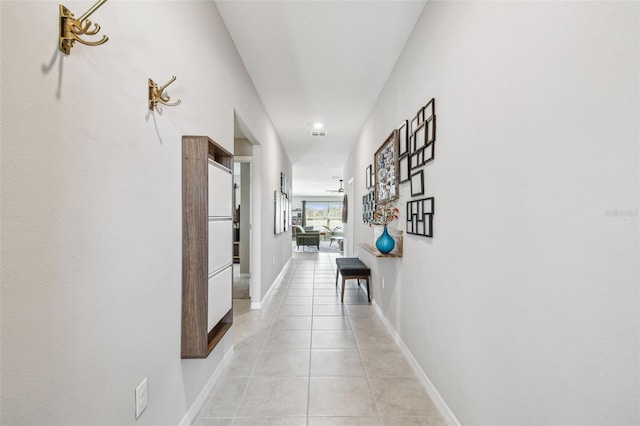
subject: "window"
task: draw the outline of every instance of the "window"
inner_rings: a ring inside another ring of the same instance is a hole
[[[340,201],[304,201],[305,221],[305,226],[312,227],[319,230],[326,226],[332,229],[338,227],[342,227],[342,209],[343,203]]]

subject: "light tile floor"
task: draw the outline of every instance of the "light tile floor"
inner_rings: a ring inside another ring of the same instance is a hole
[[[385,425],[402,426],[445,425],[424,389],[367,299],[366,293],[352,281],[347,282],[344,305],[340,300],[335,284],[335,253],[312,252],[302,253],[294,252],[290,266],[283,279],[264,303],[263,310],[251,310],[247,299],[234,300],[234,354],[226,361],[221,377],[213,389],[194,424],[198,426],[379,426]]]

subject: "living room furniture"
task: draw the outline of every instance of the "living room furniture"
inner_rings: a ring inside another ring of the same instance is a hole
[[[359,285],[361,279],[367,280],[366,281],[368,301],[371,302],[369,285],[370,277],[370,270],[359,258],[337,258],[336,261],[337,270],[336,275],[336,286],[338,286],[338,276],[342,274],[341,302],[344,303],[344,294],[346,281],[349,280],[357,279]]]
[[[310,231],[306,231],[303,227],[299,226],[294,226],[295,230],[296,245],[298,249],[302,245],[304,250],[304,246],[316,246],[319,251],[320,241],[320,236],[319,232]]]
[[[343,250],[344,236],[340,235],[334,235],[336,236],[332,236],[330,242],[329,246],[331,246],[334,241],[336,241],[340,250]]]
[[[331,246],[334,241],[338,243],[340,250],[342,250],[343,243],[344,237],[344,233],[342,227],[337,227],[332,229],[326,226],[323,226],[327,231],[330,238],[330,242],[329,246]]]

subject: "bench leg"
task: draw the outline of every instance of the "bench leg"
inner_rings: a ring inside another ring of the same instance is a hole
[[[338,277],[340,272],[339,271],[338,269],[336,272],[336,277],[335,284],[337,288],[338,285]]]
[[[367,292],[368,298],[368,302],[371,303],[370,293],[369,284],[369,277],[366,278]]]
[[[344,295],[346,283],[344,276],[343,275],[342,283],[341,298],[341,302],[344,303]]]

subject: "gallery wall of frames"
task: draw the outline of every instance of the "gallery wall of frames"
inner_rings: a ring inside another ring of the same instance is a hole
[[[370,224],[377,204],[391,202],[399,198],[401,186],[408,184],[410,191],[410,199],[406,204],[406,233],[433,238],[434,196],[427,196],[427,182],[425,182],[425,167],[435,159],[436,124],[435,99],[432,98],[409,119],[403,121],[398,128],[393,130],[375,153],[373,165],[368,165],[365,171],[365,182],[368,193],[363,196],[363,223]]]
[[[291,204],[289,199],[290,187],[289,179],[285,173],[281,172],[280,175],[280,189],[275,191],[274,192],[274,234],[278,235],[284,232],[288,231],[291,220]]]

